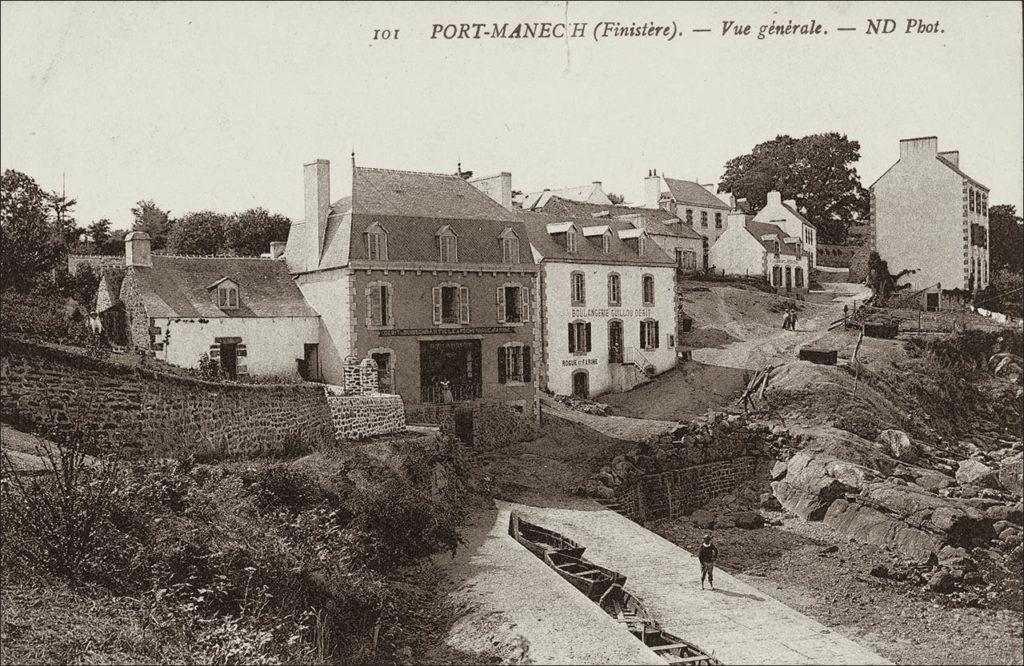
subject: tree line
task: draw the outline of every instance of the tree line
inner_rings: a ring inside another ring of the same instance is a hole
[[[8,168],[0,178],[0,281],[4,288],[11,287],[24,291],[34,286],[40,276],[51,275],[66,263],[67,254],[122,254],[126,230],[114,230],[109,219],[101,218],[81,227],[73,214],[77,201],[61,193],[44,190],[31,176]],[[289,218],[258,207],[228,214],[211,211],[194,211],[175,217],[151,200],[140,200],[131,210],[133,217],[132,229],[144,231],[151,236],[153,251],[187,255],[216,255],[257,256],[268,251],[271,241],[286,241],[290,224]]]

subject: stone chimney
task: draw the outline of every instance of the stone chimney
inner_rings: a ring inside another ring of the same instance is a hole
[[[959,168],[959,150],[954,150],[952,151],[945,151],[938,153],[938,156],[943,158],[950,163],[955,167]]]
[[[281,257],[285,252],[286,247],[287,243],[283,241],[272,241],[270,244],[270,249],[269,253],[271,259],[277,259]]]
[[[772,190],[767,193],[767,198],[766,205],[770,205],[781,206],[782,201],[780,192],[776,190]]]
[[[502,172],[493,176],[470,179],[468,182],[491,198],[505,208],[512,209],[512,177],[510,172]]]
[[[660,207],[661,187],[661,177],[657,175],[656,170],[651,170],[648,175],[644,180],[644,206],[647,208],[656,209]]]
[[[791,208],[795,211],[799,210],[798,209],[797,207],[797,203],[795,199],[788,199],[783,202],[786,206],[787,206]]]
[[[929,137],[924,137],[900,140],[900,160],[912,160],[933,158],[937,156],[937,137],[931,136]]]
[[[125,266],[142,267],[152,267],[151,250],[151,240],[149,235],[143,231],[133,231],[125,236]]]
[[[317,159],[312,162],[304,165],[304,231],[306,235],[306,261],[311,262],[311,267],[317,266],[323,249],[330,204],[330,161],[322,159]]]
[[[740,211],[733,212],[730,212],[727,216],[727,228],[741,228],[745,227],[745,224],[748,217],[746,214]]]

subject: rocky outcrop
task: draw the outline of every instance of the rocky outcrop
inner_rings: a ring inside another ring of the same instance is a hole
[[[881,431],[876,441],[882,452],[897,460],[910,463],[915,462],[920,454],[919,448],[910,438],[907,434],[899,430],[890,429]]]
[[[957,483],[961,485],[971,485],[995,487],[997,483],[996,472],[990,467],[975,459],[968,459],[960,462],[956,474]]]
[[[1020,497],[1024,492],[1024,456],[1020,453],[1003,459],[1000,464],[998,475],[998,485],[1005,490],[1016,496]]]

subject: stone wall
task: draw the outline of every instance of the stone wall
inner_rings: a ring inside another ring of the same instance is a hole
[[[388,394],[354,395],[332,395],[328,393],[327,400],[334,426],[335,437],[338,441],[358,440],[373,436],[397,433],[405,430],[406,420],[404,405],[400,396]]]
[[[455,404],[439,404],[419,403],[406,406],[406,422],[413,424],[433,425],[438,427],[441,433],[449,437],[455,437]]]
[[[640,477],[634,483],[616,489],[615,500],[619,505],[618,511],[637,522],[687,515],[713,498],[727,494],[748,481],[754,473],[758,459],[753,455],[735,459],[688,467]]]
[[[473,405],[473,447],[479,449],[489,449],[498,448],[524,441],[535,439],[538,435],[532,411],[525,407],[522,412],[505,403],[480,402]]]
[[[69,350],[7,339],[3,343],[0,377],[4,421],[28,430],[95,433],[98,445],[146,455],[174,456],[192,454],[207,458],[240,458],[306,451],[334,444],[334,426],[322,386],[313,384],[253,385],[210,382],[117,362],[92,358]]]

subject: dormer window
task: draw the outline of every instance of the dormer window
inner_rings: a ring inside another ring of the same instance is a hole
[[[640,235],[637,240],[637,247],[638,255],[642,256],[645,254],[646,240],[645,235]]]
[[[511,229],[507,228],[499,237],[501,248],[502,262],[510,264],[520,263],[520,258],[519,239]]]
[[[457,245],[458,237],[449,225],[444,225],[437,233],[439,248],[439,260],[443,263],[453,263],[458,261],[457,252]]]
[[[610,233],[605,233],[602,237],[603,250],[606,255],[610,252]]]
[[[577,236],[575,228],[570,227],[566,233],[566,248],[567,252],[571,253],[575,253],[577,249]]]
[[[238,285],[227,277],[222,279],[210,285],[208,289],[214,292],[214,299],[217,305],[221,309],[237,309],[239,306],[239,296]]]
[[[387,237],[387,232],[379,223],[375,222],[366,230],[365,237],[367,248],[367,258],[371,260],[384,261],[388,260]]]

